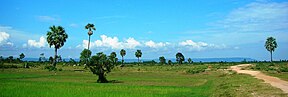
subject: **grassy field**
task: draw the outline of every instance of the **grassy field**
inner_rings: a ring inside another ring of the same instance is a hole
[[[283,80],[284,80],[288,81],[288,62],[279,62],[275,63],[272,63],[274,64],[268,63],[254,63],[252,67],[249,67],[252,69],[261,71],[266,74],[268,75],[277,77]]]
[[[192,73],[189,71],[193,71],[203,68],[208,67],[208,65],[185,65],[181,66],[134,66],[121,68],[117,67],[110,73],[107,75],[107,79],[112,81],[109,83],[96,83],[97,77],[87,70],[82,72],[74,70],[82,69],[84,67],[58,66],[58,68],[63,68],[63,71],[58,71],[56,75],[52,72],[45,70],[41,67],[26,69],[22,68],[14,69],[0,69],[0,96],[9,97],[37,97],[42,96],[71,97],[84,97],[88,96],[105,97],[178,97],[204,97],[213,96],[217,97],[221,96],[230,97],[269,96],[288,96],[287,94],[283,94],[281,90],[270,86],[269,84],[262,83],[263,81],[254,78],[248,75],[240,74],[235,74],[234,72],[221,69],[214,69],[217,68],[225,68],[218,65],[212,65],[212,68],[198,73]]]

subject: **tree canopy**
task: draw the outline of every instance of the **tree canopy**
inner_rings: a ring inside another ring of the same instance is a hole
[[[182,53],[178,52],[176,55],[176,62],[177,60],[178,64],[182,64],[183,61],[185,61],[185,59]]]
[[[272,58],[272,52],[274,52],[278,45],[277,44],[276,39],[272,37],[268,37],[265,43],[265,48],[268,49],[266,50],[270,52],[271,63],[273,61]]]

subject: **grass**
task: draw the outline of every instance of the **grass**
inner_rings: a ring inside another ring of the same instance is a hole
[[[92,74],[89,70],[84,70],[84,72],[75,71],[84,67],[58,66],[64,70],[60,72],[58,71],[56,75],[52,72],[43,69],[43,67],[39,67],[27,69],[20,68],[16,69],[4,69],[0,70],[0,96],[9,97],[9,96],[18,97],[37,97],[42,96],[68,97],[88,97],[86,96],[109,97],[207,97],[214,96],[218,97],[221,96],[232,97],[236,96],[240,97],[259,96],[288,96],[279,89],[274,88],[260,80],[254,78],[248,75],[236,74],[230,71],[224,71],[221,69],[207,69],[203,72],[193,74],[188,72],[190,70],[203,68],[203,65],[166,66],[138,66],[134,66],[121,68],[117,67],[110,73],[106,76],[108,80],[113,80],[113,82],[104,84],[96,83],[97,76]],[[220,67],[215,65],[213,65],[212,68]]]
[[[255,70],[259,70],[263,72],[268,75],[277,77],[283,80],[284,80],[288,81],[288,62],[277,62],[272,64],[270,63],[254,63],[254,66],[250,67],[250,68]]]

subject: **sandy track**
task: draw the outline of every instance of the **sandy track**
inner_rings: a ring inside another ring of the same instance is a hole
[[[266,75],[259,71],[247,70],[241,70],[242,67],[250,66],[252,64],[240,64],[242,65],[231,66],[230,69],[237,72],[237,73],[241,73],[248,74],[254,76],[254,77],[259,79],[264,80],[265,83],[268,83],[277,88],[279,88],[286,93],[288,93],[288,82],[280,79],[279,78]]]

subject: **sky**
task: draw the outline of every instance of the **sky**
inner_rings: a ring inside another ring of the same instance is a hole
[[[118,58],[122,58],[119,53],[121,49],[126,49],[126,58],[132,59],[136,58],[134,54],[137,49],[141,49],[143,54],[141,58],[146,59],[157,59],[161,56],[168,58],[175,58],[176,53],[180,52],[187,58],[222,58],[239,57],[252,58],[258,60],[269,60],[271,54],[263,47],[268,36],[276,38],[278,46],[273,54],[274,60],[284,59],[288,59],[288,0],[68,0],[0,0],[0,55],[6,57],[10,56],[19,57],[20,53],[24,53],[26,57],[33,58],[38,58],[42,52],[47,57],[54,55],[54,48],[49,46],[46,40],[46,34],[50,26],[54,25],[64,27],[68,37],[65,45],[58,50],[58,54],[65,58],[79,58],[81,51],[88,46],[88,30],[84,29],[86,24],[91,23],[95,25],[96,29],[91,37],[90,47],[93,55],[99,52],[103,52],[109,54],[116,51]]]

